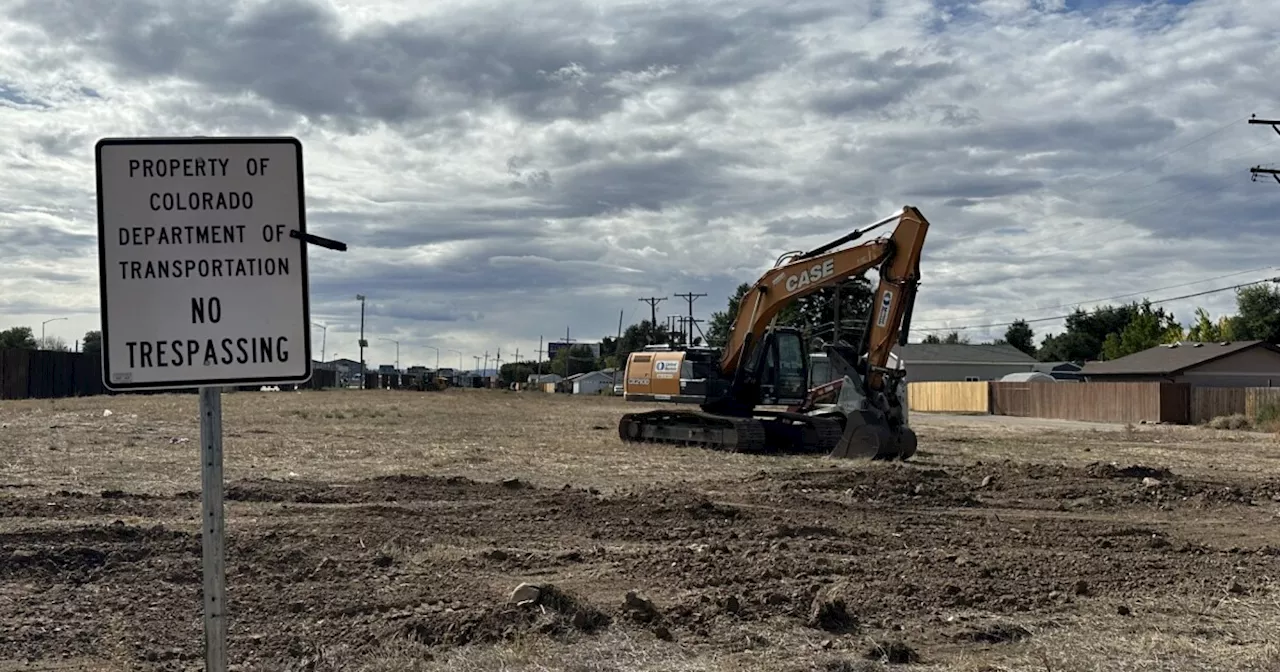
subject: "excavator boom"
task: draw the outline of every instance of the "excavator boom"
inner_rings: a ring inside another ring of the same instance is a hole
[[[917,209],[908,205],[901,211],[808,252],[785,254],[742,298],[714,380],[707,380],[702,411],[657,411],[627,414],[618,425],[623,441],[653,441],[697,444],[729,450],[759,450],[772,439],[782,438],[802,450],[828,450],[840,456],[909,457],[915,450],[915,434],[907,427],[897,384],[899,373],[886,367],[894,342],[904,342],[920,274],[919,263],[929,223]],[[777,313],[796,300],[871,269],[876,267],[880,275],[862,344],[855,350],[839,344],[827,350],[842,375],[838,403],[814,410],[806,380],[796,381],[798,372],[808,371],[807,345],[796,331],[775,327]],[[841,247],[877,228],[896,221],[892,234],[857,246]],[[652,358],[633,354],[628,363],[628,381],[634,380],[632,364]],[[789,411],[764,411],[759,406],[790,406]],[[651,364],[653,376],[662,376]]]

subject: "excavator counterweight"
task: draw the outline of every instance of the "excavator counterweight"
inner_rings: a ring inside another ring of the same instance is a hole
[[[619,438],[625,442],[659,442],[738,452],[779,452],[820,453],[850,459],[907,459],[916,453],[917,437],[907,424],[904,371],[887,366],[894,343],[905,343],[920,275],[919,262],[929,223],[916,208],[910,207],[808,252],[786,254],[742,297],[724,350],[707,348],[673,349],[653,348],[629,354],[623,391],[629,401],[698,402],[701,408],[676,407],[624,414],[619,423]],[[810,346],[800,329],[776,325],[776,315],[791,302],[876,267],[880,275],[867,324],[857,347],[842,341],[823,345],[835,378],[810,390]],[[869,231],[896,222],[892,234],[857,246],[844,247]]]

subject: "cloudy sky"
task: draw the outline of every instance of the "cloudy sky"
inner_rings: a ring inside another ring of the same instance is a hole
[[[756,278],[780,253],[820,243],[912,203],[932,220],[915,327],[966,329],[975,341],[1004,332],[981,325],[1060,315],[1066,304],[1146,290],[1153,300],[1277,275],[1274,228],[1280,183],[1250,180],[1249,167],[1280,163],[1280,135],[1246,118],[1280,116],[1279,12],[1260,0],[1214,0],[1141,4],[1100,0],[842,0],[665,2],[278,0],[237,3],[229,0],[0,0],[0,112],[5,179],[0,184],[0,329],[65,316],[46,328],[70,342],[98,324],[93,142],[103,136],[289,134],[304,142],[310,229],[350,244],[348,253],[311,249],[313,319],[327,325],[327,356],[355,357],[360,293],[368,295],[369,364],[392,363],[398,338],[402,364],[433,363],[437,346],[446,364],[488,353],[532,355],[541,336],[595,339],[649,313],[639,298],[697,291],[700,318],[721,307],[736,284]],[[1227,292],[1169,305],[1186,321],[1199,304],[1217,315],[1233,308],[1233,295]],[[1048,320],[1034,324],[1039,335],[1061,327]]]

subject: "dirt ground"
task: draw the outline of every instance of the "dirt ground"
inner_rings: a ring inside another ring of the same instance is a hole
[[[1280,670],[1280,444],[1274,435],[1184,427],[1091,425],[1001,418],[914,415],[921,451],[906,465],[839,462],[817,457],[747,456],[659,446],[627,447],[615,438],[618,415],[643,406],[609,399],[457,389],[441,393],[374,391],[227,394],[225,398],[230,656],[235,670],[608,670],[957,670]],[[0,670],[202,670],[198,433],[195,395],[159,395],[0,403]],[[513,589],[526,581],[542,590],[519,592],[532,604],[510,604]]]

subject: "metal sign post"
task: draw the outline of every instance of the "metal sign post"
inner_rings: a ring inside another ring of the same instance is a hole
[[[202,500],[201,524],[205,647],[207,672],[226,672],[228,664],[221,390],[225,386],[307,383],[312,374],[307,249],[308,243],[344,252],[347,245],[306,233],[301,142],[294,138],[106,138],[95,146],[97,190],[103,382],[108,389],[119,392],[199,388]]]
[[[201,450],[203,571],[204,627],[207,672],[224,672],[227,668],[227,627],[225,606],[224,499],[221,388],[212,386],[200,387],[199,399]]]

